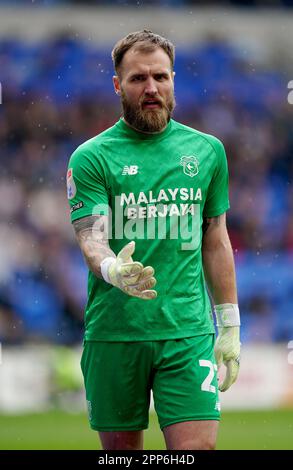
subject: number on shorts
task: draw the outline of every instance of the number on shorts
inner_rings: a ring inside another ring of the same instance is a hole
[[[201,390],[214,393],[216,392],[216,388],[211,383],[213,380],[215,373],[216,370],[217,372],[217,365],[208,360],[199,360],[199,363],[201,367],[208,367],[209,371],[208,375],[202,383],[201,388]]]

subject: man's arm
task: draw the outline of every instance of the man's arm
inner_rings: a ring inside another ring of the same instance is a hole
[[[235,270],[233,253],[226,225],[226,213],[212,218],[205,218],[203,222],[203,238],[202,247],[203,263],[206,281],[211,295],[215,305],[227,303],[237,304],[237,294]]]
[[[118,288],[128,295],[140,298],[146,300],[150,300],[156,298],[157,292],[151,289],[155,286],[154,269],[150,266],[145,267],[139,262],[133,261],[132,256],[135,249],[135,242],[132,241],[122,248],[116,257],[115,253],[110,249],[108,241],[108,217],[104,215],[97,215],[79,219],[73,223],[77,239],[84,257],[89,268],[93,274]]]
[[[101,268],[102,261],[107,257],[111,257],[116,258],[116,256],[109,246],[107,229],[108,217],[104,215],[98,215],[96,216],[90,216],[79,219],[73,222],[73,226],[75,231],[76,237],[86,262],[90,270],[99,278],[103,279]]]
[[[215,346],[215,355],[218,366],[223,362],[227,368],[225,379],[219,386],[220,391],[225,391],[236,381],[239,370],[240,344],[240,322],[239,309],[237,303],[237,293],[235,269],[233,253],[226,225],[226,214],[215,217],[204,219],[203,226],[203,238],[202,247],[203,265],[207,284],[214,303],[218,329],[218,335]]]

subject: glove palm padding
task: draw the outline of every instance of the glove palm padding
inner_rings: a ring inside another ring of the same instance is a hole
[[[229,327],[218,327],[218,336],[215,345],[214,351],[218,369],[223,362],[226,367],[226,375],[224,380],[219,386],[219,390],[223,392],[227,390],[236,380],[238,375],[239,369],[240,345],[241,347],[240,338],[240,330],[239,326]]]
[[[135,249],[135,242],[130,242],[119,252],[115,261],[109,266],[108,273],[109,279],[112,284],[120,289],[128,295],[138,297],[145,300],[150,300],[157,297],[157,292],[151,288],[156,285],[156,280],[154,277],[154,269],[150,266],[144,267],[142,263],[133,261],[132,256]]]

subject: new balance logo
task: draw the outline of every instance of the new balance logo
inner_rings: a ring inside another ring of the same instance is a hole
[[[134,175],[138,173],[138,166],[134,165],[130,166],[125,165],[127,166],[124,166],[122,173],[122,175]]]

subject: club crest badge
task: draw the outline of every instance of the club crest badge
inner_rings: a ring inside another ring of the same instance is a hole
[[[76,193],[76,187],[73,176],[73,170],[71,167],[67,172],[67,196],[69,200],[73,199],[75,197]]]
[[[182,156],[180,162],[180,163],[183,167],[183,172],[188,176],[192,177],[196,176],[199,172],[199,163],[196,157],[194,156]]]

